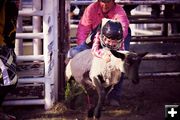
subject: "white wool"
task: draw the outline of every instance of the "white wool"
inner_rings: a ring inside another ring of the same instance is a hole
[[[69,76],[73,76],[77,82],[82,83],[82,80],[86,80],[90,78],[92,80],[95,76],[96,78],[100,75],[103,79],[105,82],[104,81],[104,86],[107,87],[115,84],[120,80],[121,72],[124,72],[124,68],[123,67],[124,61],[123,61],[119,58],[117,58],[112,55],[111,56],[111,61],[106,63],[104,59],[96,57],[91,54],[91,50],[90,49],[83,51],[78,54],[72,59],[71,59],[66,68],[66,75],[68,80],[71,77]],[[89,76],[89,77],[84,78],[84,73],[88,72],[86,71],[90,71]]]
[[[109,62],[107,62],[103,59],[95,57],[93,57],[92,65],[90,71],[90,77],[92,80],[94,76],[95,77],[99,75],[101,75],[102,76],[104,81],[105,81],[104,86],[107,87],[111,85],[112,85],[116,84],[119,80],[121,75],[121,72],[124,72],[124,68],[123,67],[124,61],[123,61],[119,58],[117,58],[112,55],[111,56],[111,61]]]
[[[92,58],[93,58],[90,50],[83,50],[85,51],[81,52],[78,54],[72,59],[71,59],[67,65],[65,73],[66,73],[67,79],[71,78],[69,77],[72,76],[76,79],[77,82],[81,83],[84,78],[83,79],[83,74],[88,71],[90,70]]]

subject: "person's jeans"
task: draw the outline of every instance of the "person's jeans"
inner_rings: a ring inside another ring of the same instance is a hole
[[[131,36],[131,29],[129,27],[128,32],[128,34],[126,38],[125,39],[125,44],[124,42],[125,47],[126,48],[124,49],[128,51],[130,46]]]
[[[114,86],[114,87],[110,93],[109,92],[108,98],[109,100],[113,99],[118,100],[120,100],[121,93],[123,81],[124,81],[124,75],[122,72],[120,79],[120,81],[115,85]]]
[[[119,100],[121,95],[122,86],[124,79],[124,75],[123,72],[120,78],[120,81],[115,85],[113,90],[109,93],[108,98],[108,99],[112,99]],[[125,40],[124,46],[125,44],[125,50],[129,50],[130,43],[131,39],[131,30],[129,27],[128,32],[128,34]]]
[[[71,59],[72,58],[77,54],[82,51],[87,49],[91,49],[90,48],[84,41],[83,43],[77,46],[70,49],[67,54],[67,58]]]

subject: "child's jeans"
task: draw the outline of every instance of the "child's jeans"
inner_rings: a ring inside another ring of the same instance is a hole
[[[122,74],[121,78],[120,76],[120,80],[114,87],[114,88],[110,93],[108,97],[110,99],[112,99],[119,100],[121,95],[122,86],[124,79],[124,74]],[[132,30],[128,29],[128,34],[125,41],[125,50],[129,50],[129,47],[131,39],[131,31]]]
[[[67,58],[71,59],[78,53],[84,50],[89,49],[91,48],[84,42],[83,43],[77,46],[70,49],[67,54]]]

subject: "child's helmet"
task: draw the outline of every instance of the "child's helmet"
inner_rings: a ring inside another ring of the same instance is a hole
[[[102,34],[102,37],[104,36],[108,38],[109,39],[115,40],[119,43],[118,44],[123,40],[123,32],[121,23],[117,21],[110,20],[108,21],[103,25],[105,26],[102,26],[102,32],[101,30]],[[104,43],[104,40],[105,39],[101,38],[101,43],[102,41],[103,46],[109,47],[110,46],[106,46]],[[113,48],[116,49],[120,49],[118,48]]]
[[[106,37],[113,40],[118,40],[119,41],[120,40],[121,41],[123,37],[123,35],[122,26],[120,22],[118,22],[110,21],[110,20],[103,26],[102,30],[102,34]]]

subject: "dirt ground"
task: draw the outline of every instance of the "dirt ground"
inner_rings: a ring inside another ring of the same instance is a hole
[[[125,80],[123,86],[122,96],[120,101],[121,105],[120,107],[105,106],[104,111],[103,109],[101,120],[164,120],[165,112],[164,108],[166,104],[179,104],[180,106],[180,79],[169,78],[157,79],[159,78],[153,79],[149,78],[151,79],[141,79],[140,83],[138,85],[134,85],[130,82],[132,81]],[[6,112],[16,116],[18,120],[84,120],[86,115],[86,111],[81,109],[73,110],[68,109],[63,103],[57,103],[51,110],[45,111],[42,106],[32,106],[26,107],[28,106],[18,107],[6,107],[5,110]]]

